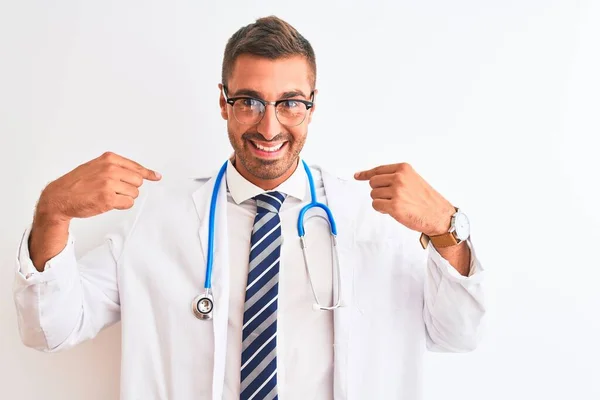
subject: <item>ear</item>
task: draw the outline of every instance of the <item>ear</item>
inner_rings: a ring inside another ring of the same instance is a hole
[[[224,120],[228,120],[227,105],[223,92],[223,86],[220,82],[218,85],[219,91],[219,104],[221,112],[221,115]]]
[[[311,123],[313,114],[315,111],[317,103],[316,102],[316,98],[318,91],[316,88],[313,93],[313,97],[312,102],[313,100],[313,105],[309,111],[308,120],[308,124],[310,124]]]

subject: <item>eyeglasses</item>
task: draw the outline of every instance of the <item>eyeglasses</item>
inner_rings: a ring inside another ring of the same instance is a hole
[[[313,102],[299,99],[283,99],[275,101],[266,101],[262,99],[246,96],[227,98],[227,89],[223,84],[223,94],[227,104],[232,106],[234,118],[241,124],[248,125],[255,125],[261,122],[265,114],[267,105],[274,105],[277,120],[283,125],[290,127],[298,126],[305,120],[308,110],[313,107]],[[313,100],[314,92],[310,96]]]

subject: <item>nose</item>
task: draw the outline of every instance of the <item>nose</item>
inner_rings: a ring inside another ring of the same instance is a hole
[[[257,128],[258,131],[265,139],[270,140],[272,139],[280,133],[282,129],[282,127],[276,116],[276,112],[275,107],[271,105],[267,105],[265,110],[265,114],[259,124]]]

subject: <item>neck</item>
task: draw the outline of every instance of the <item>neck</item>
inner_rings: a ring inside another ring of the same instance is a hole
[[[261,179],[255,176],[249,172],[237,158],[234,154],[233,160],[232,158],[233,165],[240,174],[247,180],[258,187],[266,191],[272,190],[280,185],[288,179],[295,171],[298,166],[299,162],[299,157],[297,158],[296,163],[291,166],[284,174],[277,178],[273,179]]]

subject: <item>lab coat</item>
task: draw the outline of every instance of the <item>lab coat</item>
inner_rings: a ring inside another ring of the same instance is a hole
[[[195,319],[191,307],[192,300],[203,290],[208,242],[209,206],[215,180],[215,175],[209,178],[189,180],[185,185],[154,184],[136,206],[135,218],[110,235],[104,244],[77,260],[74,251],[74,237],[70,234],[67,246],[47,264],[45,272],[26,278],[17,270],[14,292],[21,338],[25,345],[44,351],[62,351],[97,335],[103,328],[122,320],[121,399],[222,399],[227,345],[229,281],[226,180],[222,181],[217,205],[214,262],[212,281],[215,307],[212,321]],[[482,318],[485,312],[481,281],[483,270],[472,249],[471,277],[460,276],[431,246],[425,250],[420,246],[417,233],[409,230],[388,216],[372,210],[368,187],[364,183],[340,179],[322,170],[322,176],[328,204],[337,221],[343,307],[334,312],[334,399],[421,399],[422,361],[424,351],[466,352],[475,349],[480,339]],[[17,269],[30,262],[25,231],[19,251]]]

